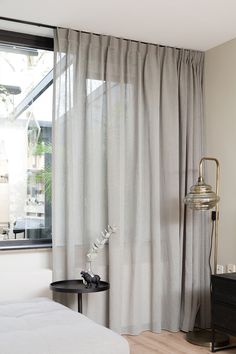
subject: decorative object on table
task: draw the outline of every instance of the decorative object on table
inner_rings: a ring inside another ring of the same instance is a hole
[[[92,268],[92,263],[97,257],[99,250],[101,250],[108,241],[111,235],[116,232],[116,228],[117,227],[108,225],[107,229],[100,233],[102,234],[95,240],[97,241],[93,242],[87,254],[87,266],[86,273],[90,274],[91,277],[94,277],[94,274]],[[86,283],[86,281],[83,282]]]
[[[92,284],[95,284],[96,289],[98,287],[100,283],[100,278],[101,280],[100,276],[95,274],[96,275],[90,276],[92,275],[87,272],[83,271],[80,272],[82,273],[80,273],[87,288],[92,287]]]
[[[220,199],[219,196],[219,188],[220,166],[219,162],[216,158],[208,157],[204,157],[200,160],[199,167],[199,175],[198,180],[196,184],[190,188],[190,192],[186,196],[184,201],[187,206],[194,210],[198,210],[203,211],[208,210],[214,208],[211,219],[212,221],[212,228],[211,247],[214,240],[213,268],[213,273],[216,274],[217,266],[218,242],[218,233],[219,211],[218,203]],[[212,342],[212,330],[202,330],[194,330],[187,333],[186,338],[190,343],[198,345],[206,346],[210,346]],[[211,186],[206,184],[203,177],[203,161],[211,161],[215,162],[216,166],[216,191],[214,192]],[[217,347],[225,345],[230,341],[227,336],[221,333],[215,333],[215,342]],[[209,260],[211,257],[211,249],[210,251]],[[212,273],[210,263],[210,273]]]

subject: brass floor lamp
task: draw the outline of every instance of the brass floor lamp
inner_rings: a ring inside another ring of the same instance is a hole
[[[219,208],[218,203],[220,199],[219,196],[219,189],[220,167],[219,161],[215,158],[209,157],[204,157],[200,160],[199,167],[199,175],[198,180],[196,184],[190,188],[190,192],[186,196],[184,200],[185,204],[192,209],[195,210],[206,211],[204,210],[214,209],[214,212],[212,214],[212,221],[215,225],[213,239],[214,243],[213,264],[213,274],[216,274],[217,270],[218,241],[218,234],[219,212]],[[187,333],[186,338],[190,343],[202,346],[211,346],[212,336],[211,330],[200,330],[194,330]],[[203,161],[211,161],[215,162],[216,168],[216,183],[215,192],[213,191],[211,186],[206,184],[203,177]],[[221,333],[217,333],[216,338],[216,346],[218,347],[228,345],[229,339],[227,335]]]

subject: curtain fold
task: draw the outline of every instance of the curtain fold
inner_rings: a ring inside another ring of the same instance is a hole
[[[80,277],[80,272],[85,266],[87,253],[90,244],[108,224],[117,226],[118,230],[94,263],[94,271],[110,282],[110,289],[108,294],[92,294],[85,298],[85,313],[90,317],[108,326],[117,332],[135,334],[148,329],[159,332],[163,329],[175,331],[192,329],[200,308],[200,324],[207,324],[208,293],[209,285],[207,251],[209,247],[209,241],[205,233],[205,222],[202,216],[186,210],[183,204],[184,195],[197,176],[198,162],[202,156],[203,114],[203,69],[204,53],[165,47],[62,29],[58,29],[55,34],[54,107],[53,135],[54,150],[53,173],[54,178],[53,207],[53,271],[55,280]]]

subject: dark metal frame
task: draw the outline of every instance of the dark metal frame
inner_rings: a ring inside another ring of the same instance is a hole
[[[2,30],[0,30],[0,42],[4,44],[9,44],[17,46],[37,49],[49,50],[53,51],[54,46],[54,42],[53,38],[40,36],[33,35],[29,34],[10,31]]]
[[[32,35],[24,33],[14,32],[10,31],[0,30],[0,43],[13,45],[21,47],[47,50],[54,51],[54,43],[53,38]],[[27,249],[34,248],[52,248],[52,239],[36,239],[34,240],[22,240],[0,241],[0,251],[9,250]],[[52,83],[52,71],[43,79],[36,87],[33,91],[29,93],[30,97],[30,103],[27,99],[28,96],[24,99],[25,107],[23,107],[22,103],[18,106],[20,113],[21,113],[41,95]]]

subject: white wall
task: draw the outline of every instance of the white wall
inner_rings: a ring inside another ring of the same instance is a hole
[[[0,301],[18,300],[41,296],[51,297],[52,295],[49,289],[49,285],[52,280],[51,250],[47,249],[42,249],[40,250],[5,251],[0,251]]]
[[[218,264],[236,264],[236,192],[235,188],[236,184],[236,39],[207,51],[205,65],[205,87],[206,129],[206,141],[207,155],[219,158],[221,166],[221,171],[220,194],[221,198],[220,205],[219,246],[219,251]]]

